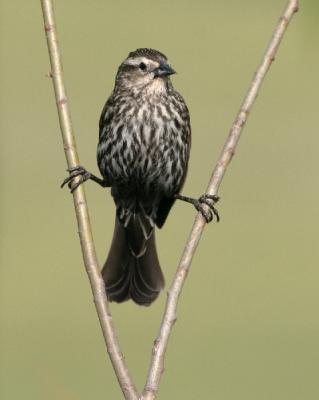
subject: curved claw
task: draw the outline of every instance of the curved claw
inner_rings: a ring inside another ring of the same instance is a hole
[[[211,206],[211,209],[213,214],[216,218],[217,223],[218,222],[220,221],[220,217],[218,212],[216,208],[213,206]]]
[[[197,199],[196,199],[179,194],[175,194],[175,199],[178,199],[186,202],[191,204],[195,207],[197,211],[201,212],[202,215],[205,219],[207,223],[211,222],[215,216],[217,223],[220,219],[219,214],[217,210],[214,206],[215,203],[219,201],[219,196],[215,195],[204,194]],[[208,209],[205,207],[206,205]]]
[[[85,170],[86,169],[81,166],[77,166],[67,169],[67,170],[70,174],[69,176],[65,178],[61,185],[62,189],[67,183],[68,185],[72,194],[79,186],[90,178],[90,173]],[[79,176],[79,180],[75,183],[72,181]]]
[[[202,204],[202,202],[198,202],[198,204],[194,206],[197,210],[197,211],[201,212],[202,215],[206,221],[207,224],[213,220],[213,214],[211,210],[210,209],[207,211],[205,210]]]
[[[217,195],[213,195],[203,194],[204,195],[200,196],[199,200],[200,202],[204,202],[208,200],[212,200],[214,202],[212,203],[217,203],[220,199],[221,198]],[[206,204],[208,204],[207,202]]]
[[[216,195],[212,195],[204,194],[198,199],[198,201],[200,205],[204,204],[208,206],[209,208],[209,212],[208,214],[206,210],[204,210],[201,205],[200,209],[196,207],[202,214],[205,219],[207,223],[211,222],[215,216],[217,222],[219,222],[220,218],[219,214],[217,210],[214,206],[215,203],[219,201],[220,197]]]
[[[70,186],[69,184],[70,189],[70,193],[72,193],[83,183],[89,179],[89,175],[88,177],[85,175],[80,175],[79,178],[79,180],[75,183],[73,185],[73,181],[74,180],[70,181]]]

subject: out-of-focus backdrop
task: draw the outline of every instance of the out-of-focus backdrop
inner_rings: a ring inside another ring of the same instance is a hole
[[[318,133],[319,2],[302,0],[300,12],[294,18],[249,119],[235,157],[220,189],[221,223],[207,226],[192,266],[178,309],[178,319],[169,345],[159,399],[280,400],[318,399],[319,339],[319,236]],[[71,195],[58,187],[66,174],[64,158],[51,80],[45,76],[50,69],[39,2],[1,0],[0,4],[1,98],[1,266],[0,317],[1,321],[0,398],[6,400],[84,400],[92,398],[118,399],[122,398],[104,346],[81,256]],[[100,111],[112,89],[117,67],[130,51],[140,47],[152,47],[166,53],[178,74],[173,77],[174,85],[185,97],[191,113],[193,140],[190,168],[184,193],[193,196],[202,194],[234,117],[286,0],[252,1],[102,1],[55,0],[55,7],[66,82],[81,163],[97,174],[95,155]],[[138,307],[131,303],[112,305],[114,320],[126,359],[139,388],[143,385],[150,357],[152,343],[157,333],[166,297],[164,292],[151,308]],[[196,213],[190,205],[179,203],[174,208],[165,226],[158,234],[158,249],[168,287]],[[98,256],[102,264],[109,246],[113,229],[114,207],[109,191],[87,182],[86,189]]]

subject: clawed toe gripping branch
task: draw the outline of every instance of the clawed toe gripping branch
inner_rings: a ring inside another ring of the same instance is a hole
[[[92,236],[87,204],[82,183],[90,178],[105,187],[107,183],[86,171],[84,168],[80,167],[73,133],[68,103],[63,79],[61,58],[57,40],[52,0],[41,0],[45,29],[51,64],[53,81],[63,142],[70,175],[62,184],[70,184],[73,196],[84,262],[90,283],[95,305],[109,356],[125,399],[134,400],[156,400],[164,364],[164,358],[168,342],[176,316],[178,300],[195,252],[206,222],[215,216],[218,221],[218,213],[214,206],[218,198],[217,194],[224,175],[233,155],[242,131],[265,76],[276,55],[280,42],[293,15],[298,9],[298,0],[290,0],[287,5],[276,27],[267,49],[251,83],[250,87],[231,128],[225,144],[218,161],[214,169],[205,194],[196,200],[182,196],[179,199],[192,203],[200,212],[196,218],[185,247],[173,281],[169,289],[167,301],[158,335],[154,343],[149,370],[143,393],[139,394],[135,386],[123,357],[115,331],[96,255]]]
[[[219,214],[217,210],[214,206],[220,199],[218,195],[213,195],[205,194],[196,199],[178,194],[176,194],[175,197],[177,199],[194,205],[195,209],[201,213],[207,223],[211,222],[215,216],[218,223],[220,219]],[[64,180],[61,185],[61,189],[67,184],[72,194],[80,185],[88,180],[92,180],[104,188],[109,186],[108,182],[101,178],[96,177],[96,176],[89,172],[82,166],[79,165],[74,167],[68,168],[69,175]]]
[[[174,196],[176,197],[175,198],[182,201],[187,202],[194,205],[195,209],[201,213],[207,223],[211,222],[215,216],[217,222],[221,221],[220,220],[220,217],[218,212],[214,205],[219,201],[220,197],[216,195],[204,194],[197,199],[196,199],[178,194]],[[206,205],[207,207],[204,206]]]
[[[72,194],[80,185],[88,180],[92,180],[97,183],[101,186],[103,187],[107,187],[109,186],[108,182],[101,178],[96,177],[96,176],[89,172],[83,167],[79,165],[77,166],[66,169],[69,173],[69,176],[65,178],[61,185],[62,189],[67,183],[68,185]]]

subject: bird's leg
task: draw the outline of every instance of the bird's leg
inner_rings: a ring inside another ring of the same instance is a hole
[[[90,179],[97,183],[103,187],[107,187],[110,186],[106,180],[104,179],[99,178],[87,171],[84,167],[80,166],[76,166],[68,169],[66,170],[71,174],[66,178],[65,178],[61,186],[62,189],[67,183],[68,185],[72,194],[81,184]],[[78,177],[79,177],[78,181],[76,182],[73,180]]]
[[[178,194],[176,194],[175,197],[176,199],[184,201],[193,204],[197,211],[200,211],[202,215],[205,219],[207,223],[211,222],[215,216],[217,223],[220,219],[219,214],[217,210],[214,206],[214,204],[218,202],[219,198],[219,196],[215,195],[211,195],[205,194],[196,199]],[[204,206],[205,205],[206,205],[210,208],[207,212]]]

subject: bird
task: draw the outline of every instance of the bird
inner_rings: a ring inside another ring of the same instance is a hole
[[[103,187],[110,187],[116,208],[115,228],[111,245],[108,255],[101,272],[105,285],[108,300],[120,303],[130,299],[138,305],[150,305],[158,296],[164,285],[164,277],[158,258],[155,239],[155,228],[163,226],[172,207],[177,199],[192,203],[209,223],[215,216],[218,222],[219,216],[214,204],[219,200],[218,196],[205,194],[196,199],[181,195],[187,173],[191,144],[191,129],[189,112],[183,97],[175,90],[171,81],[171,76],[176,73],[165,55],[159,51],[149,48],[139,48],[129,53],[119,67],[116,75],[114,89],[104,106],[99,122],[99,139],[97,149],[97,162],[102,178],[97,177],[79,165],[69,169],[69,175],[63,182],[61,186],[68,184],[72,192],[87,180],[91,179]]]

